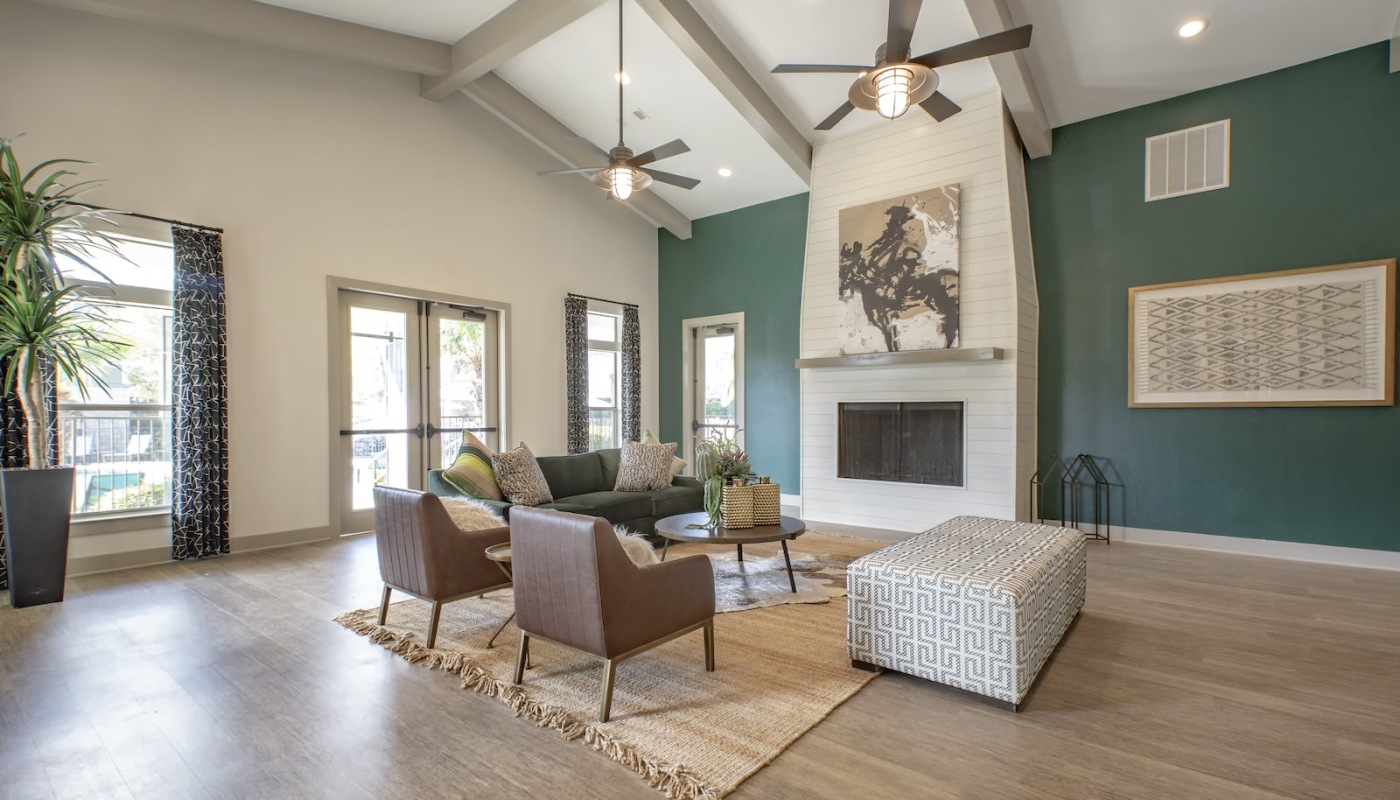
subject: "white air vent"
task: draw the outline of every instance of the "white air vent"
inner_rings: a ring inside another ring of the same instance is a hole
[[[1230,173],[1230,120],[1223,120],[1191,128],[1151,137],[1146,140],[1146,169],[1145,192],[1147,202],[1229,187]]]

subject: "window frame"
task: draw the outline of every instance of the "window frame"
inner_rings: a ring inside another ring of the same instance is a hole
[[[613,441],[604,447],[593,448],[590,432],[590,452],[621,447],[622,434],[620,421],[621,407],[621,399],[622,309],[614,304],[589,300],[587,313],[590,318],[595,315],[607,317],[612,320],[614,333],[612,341],[588,339],[588,362],[591,374],[592,354],[596,351],[610,353],[614,359],[613,382],[613,402],[611,406],[593,406],[591,388],[592,374],[588,379],[590,383],[590,402],[588,408],[591,430],[591,419],[594,412],[608,411],[612,417]]]
[[[70,511],[70,529],[73,536],[98,535],[170,527],[171,505],[167,494],[167,502],[163,505],[129,509],[86,512]],[[173,315],[173,289],[167,290],[119,284],[111,284],[79,278],[64,278],[65,284],[76,287],[75,295],[93,303],[129,306],[163,310]],[[170,403],[138,404],[86,403],[59,403],[60,420],[65,408],[119,405],[132,408],[164,411],[168,421],[173,413],[173,384],[166,387],[165,394],[170,395]],[[122,233],[109,235],[118,241],[127,240],[143,245],[160,247],[171,251],[173,273],[173,243],[168,239]],[[167,371],[166,380],[173,383],[173,371]],[[162,336],[171,336],[174,332],[168,328]],[[173,452],[171,463],[173,480]]]

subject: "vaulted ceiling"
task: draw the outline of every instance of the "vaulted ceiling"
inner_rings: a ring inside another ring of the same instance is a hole
[[[776,63],[869,63],[884,37],[888,0],[622,0],[627,23],[624,137],[636,152],[682,137],[692,152],[655,164],[657,168],[702,179],[692,192],[659,184],[631,204],[636,213],[686,236],[690,220],[805,191],[810,177],[811,144],[884,123],[877,115],[856,111],[829,133],[812,128],[844,101],[851,75],[770,74]],[[1050,151],[1049,128],[1263,73],[1399,36],[1400,0],[924,0],[911,47],[918,54],[1030,22],[1036,30],[1029,51],[940,68],[941,90],[955,100],[1000,87],[1032,156]],[[461,89],[551,153],[540,168],[587,166],[618,140],[616,0],[180,0],[35,0],[360,60],[422,73],[423,96],[440,101]],[[1194,16],[1210,20],[1204,34],[1188,41],[1175,35],[1178,24]]]

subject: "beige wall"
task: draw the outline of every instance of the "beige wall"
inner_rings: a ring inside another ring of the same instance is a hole
[[[325,527],[329,522],[327,275],[511,303],[514,310],[511,430],[539,453],[560,453],[565,446],[562,296],[575,291],[641,304],[645,427],[656,428],[656,235],[653,228],[579,179],[540,179],[534,172],[561,166],[462,95],[440,104],[419,98],[417,76],[6,0],[0,2],[0,135],[24,134],[18,150],[27,161],[64,155],[98,162],[84,173],[109,181],[92,202],[225,227],[230,378],[232,536],[245,537]],[[74,557],[165,546],[163,533],[74,537]]]

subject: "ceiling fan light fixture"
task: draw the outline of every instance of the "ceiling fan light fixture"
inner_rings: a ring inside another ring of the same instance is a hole
[[[914,79],[913,70],[903,66],[891,66],[878,71],[874,77],[877,99],[877,110],[880,115],[891,120],[899,118],[908,110],[911,104],[911,92]]]
[[[625,167],[616,167],[609,170],[609,190],[613,197],[620,201],[625,201],[632,195],[635,182],[634,178],[635,174],[631,168]]]
[[[1177,33],[1180,38],[1187,39],[1193,38],[1205,31],[1208,26],[1208,21],[1203,18],[1195,18],[1184,21],[1177,29]]]

